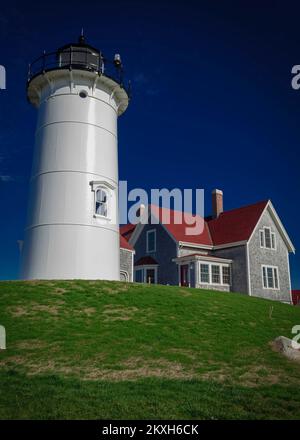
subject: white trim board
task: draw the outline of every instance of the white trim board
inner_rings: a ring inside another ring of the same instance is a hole
[[[272,204],[271,200],[269,200],[259,218],[249,238],[248,243],[251,241],[258,228],[260,222],[263,216],[267,210],[268,210],[271,217],[274,222],[276,227],[277,227],[278,231],[286,245],[289,252],[291,252],[295,253],[295,248],[288,235],[282,223],[279,218],[278,214],[277,214],[273,205]]]

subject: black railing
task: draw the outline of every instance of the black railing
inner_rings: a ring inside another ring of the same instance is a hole
[[[35,77],[48,71],[62,69],[66,69],[70,70],[75,69],[88,71],[97,73],[100,75],[105,75],[118,83],[130,96],[131,88],[129,81],[125,86],[124,81],[124,72],[121,64],[114,63],[114,62],[104,58],[99,52],[94,52],[87,48],[79,48],[69,48],[50,53],[45,53],[30,64],[28,71],[28,83]]]

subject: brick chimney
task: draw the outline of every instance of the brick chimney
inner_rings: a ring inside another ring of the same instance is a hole
[[[223,212],[223,193],[222,191],[218,189],[214,189],[212,192],[212,215],[215,219],[216,218]]]

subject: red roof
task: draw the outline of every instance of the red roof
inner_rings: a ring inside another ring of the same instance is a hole
[[[182,213],[181,211],[171,210],[166,208],[162,208],[151,204],[151,213],[163,223],[165,227],[174,238],[178,241],[186,242],[204,245],[212,246],[212,243],[208,227],[203,217],[189,213]]]
[[[156,260],[150,256],[144,256],[146,257],[141,257],[135,264],[135,266],[148,265],[156,265],[158,264]]]
[[[208,218],[204,219],[197,215],[197,216],[187,213],[183,216],[181,224],[176,224],[176,216],[181,220],[182,212],[171,210],[151,205],[151,211],[160,221],[175,240],[188,243],[209,246],[213,246],[238,242],[248,240],[257,224],[260,217],[268,202],[267,200],[261,202],[221,213],[218,218]],[[136,226],[136,225],[129,224],[120,227],[121,234],[128,240],[129,240]],[[193,225],[194,220],[197,219],[200,232],[190,235],[187,232]],[[163,221],[169,218],[170,222]]]
[[[129,250],[134,251],[133,247],[129,244],[127,240],[120,234],[120,248],[126,249]]]
[[[181,241],[198,244],[212,246],[212,243],[207,225],[203,218],[198,215],[195,216],[189,213],[182,213],[182,212],[159,207],[154,205],[150,205],[151,211],[155,218],[159,219],[160,221],[174,238],[177,241]],[[120,227],[121,234],[128,240],[129,240],[136,226],[137,225],[128,224]],[[187,231],[193,232],[191,228],[195,225],[196,219],[198,228],[192,235],[188,235]]]
[[[128,224],[120,226],[120,234],[128,240],[129,240],[136,226],[136,225],[131,224]]]
[[[300,304],[300,290],[292,290],[292,296],[293,304],[295,305]]]
[[[214,246],[219,245],[244,241],[249,239],[260,217],[268,202],[269,201],[263,201],[255,204],[231,210],[221,213],[218,218],[211,219],[207,221]]]

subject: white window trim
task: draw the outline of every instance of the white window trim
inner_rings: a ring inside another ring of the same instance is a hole
[[[210,280],[212,285],[219,285],[223,284],[223,277],[221,268],[219,264],[211,264],[210,271],[210,278],[211,276]],[[219,270],[218,271],[219,278],[220,282],[216,283],[218,282],[212,282],[213,275],[212,271],[212,267],[214,266],[218,267]]]
[[[148,283],[148,281],[146,278],[148,268],[149,270],[154,269],[154,284],[157,284],[158,274],[158,266],[156,265],[141,265],[143,266],[138,266],[134,268],[134,281],[135,279],[136,271],[140,270],[143,272],[142,275],[142,279],[143,279],[142,283]]]
[[[93,204],[93,217],[109,221],[113,220],[112,219],[112,193],[115,189],[115,187],[108,182],[104,181],[90,181],[89,183],[91,187],[91,189],[94,193]],[[101,214],[96,214],[96,193],[98,189],[103,189],[107,192],[108,196],[107,208],[108,208],[107,212],[107,216],[99,215]]]
[[[264,229],[260,229],[259,232],[259,238],[260,246],[261,248],[265,248],[265,236]],[[261,233],[262,235],[262,241],[261,238]]]
[[[261,267],[262,285],[263,289],[266,290],[280,290],[279,270],[278,267],[279,266],[267,265],[262,265]],[[278,287],[265,287],[264,284],[263,269],[265,268],[266,270],[266,275],[267,285],[268,283],[267,269],[270,268],[272,269],[274,284],[275,286],[275,282],[274,269],[278,270],[277,271],[277,277]]]
[[[198,275],[199,273],[198,280],[198,284],[205,284],[215,286],[231,286],[232,284],[232,271],[231,264],[218,263],[214,262],[210,262],[203,260],[204,261],[200,261],[202,260],[198,261]],[[208,265],[209,267],[209,282],[205,283],[201,281],[201,264]],[[220,276],[220,283],[213,283],[212,280],[212,270],[211,266],[219,266]],[[223,266],[231,268],[230,269],[230,284],[226,283],[223,282]]]
[[[265,226],[263,228],[259,229],[259,238],[260,248],[271,250],[277,250],[277,243],[276,236],[275,232],[273,232],[271,227]],[[265,232],[265,231],[267,228],[270,232],[271,247],[266,247]],[[263,234],[263,244],[262,246],[261,239],[261,231]],[[272,237],[274,237],[274,247],[272,247]]]
[[[271,249],[276,251],[277,249],[277,243],[276,236],[275,232],[272,232],[271,230],[271,247],[272,245],[272,237],[274,237],[274,248],[272,247]]]
[[[199,267],[199,284],[211,284],[211,272],[210,267],[208,262],[200,262]],[[205,265],[208,266],[208,282],[205,282],[201,280],[201,265]]]
[[[152,253],[156,252],[156,229],[150,229],[152,230],[148,230],[146,234],[146,253]],[[149,250],[148,243],[149,245],[148,240],[148,235],[154,232],[154,248],[153,250]]]
[[[227,265],[223,264],[221,268],[222,285],[227,286],[231,286],[232,284],[232,272],[231,265]],[[229,267],[229,285],[228,283],[224,283],[223,274],[223,267]]]

